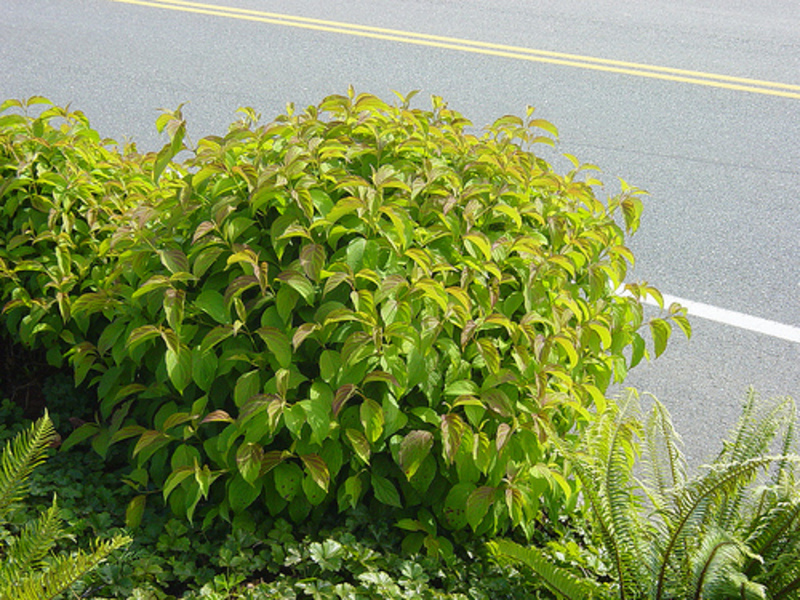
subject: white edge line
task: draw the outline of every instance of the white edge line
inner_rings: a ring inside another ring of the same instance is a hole
[[[796,343],[800,343],[800,328],[761,318],[725,309],[702,303],[688,300],[669,295],[663,294],[664,305],[668,306],[676,302],[685,307],[689,316],[694,316],[782,339]],[[641,302],[658,307],[658,303],[653,298],[649,296]]]

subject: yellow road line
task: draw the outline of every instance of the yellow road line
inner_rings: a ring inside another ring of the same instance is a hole
[[[302,17],[179,0],[110,0],[115,2],[257,22],[417,45],[544,63],[665,80],[798,99],[800,99],[800,85],[795,85],[688,70],[547,51],[455,38]]]

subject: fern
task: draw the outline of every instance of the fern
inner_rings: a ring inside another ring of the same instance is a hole
[[[13,505],[24,497],[27,491],[27,480],[34,469],[45,460],[46,449],[55,438],[55,431],[49,418],[46,416],[33,424],[29,430],[20,433],[12,440],[7,443],[0,458],[0,519],[4,518]]]
[[[493,555],[502,561],[520,563],[530,568],[538,575],[549,590],[560,597],[570,600],[575,599],[586,599],[601,598],[606,596],[605,590],[598,584],[592,580],[577,576],[565,569],[551,563],[546,555],[536,548],[530,547],[524,547],[512,541],[506,540],[497,540],[488,543],[488,548]]]
[[[51,507],[41,513],[37,519],[24,527],[20,534],[0,550],[0,600],[45,600],[53,598],[68,589],[81,577],[93,569],[108,557],[111,552],[128,544],[132,540],[126,536],[117,536],[105,541],[96,541],[93,548],[87,552],[79,550],[68,555],[52,555],[51,551],[56,541],[65,536],[60,510],[54,497]],[[44,460],[46,451],[56,433],[46,412],[28,431],[22,432],[6,445],[0,458],[0,505],[5,509],[0,515],[0,523],[13,504],[23,499],[27,490],[27,481],[34,468]]]
[[[567,448],[564,442],[554,438],[555,447],[568,459],[580,481],[594,532],[606,551],[606,558],[615,576],[620,598],[675,599],[800,599],[800,491],[795,483],[795,469],[800,457],[791,453],[795,446],[796,406],[790,398],[764,402],[751,389],[743,404],[741,417],[715,461],[691,480],[667,409],[656,400],[643,428],[640,424],[638,394],[632,391],[597,417],[577,449]],[[543,551],[497,542],[492,547],[496,554],[526,564],[546,580],[551,590],[564,597],[581,598],[570,585],[590,585],[586,581],[554,565]],[[635,465],[637,441],[642,444],[641,467]],[[644,472],[643,482],[635,479],[635,472]],[[769,451],[778,449],[782,454],[770,457]],[[765,478],[772,467],[773,478]]]

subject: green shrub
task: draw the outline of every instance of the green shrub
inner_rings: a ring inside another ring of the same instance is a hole
[[[97,540],[89,553],[81,550],[67,554],[50,554],[58,538],[67,537],[63,527],[61,514],[54,496],[51,507],[43,511],[35,520],[27,522],[18,534],[0,543],[0,599],[29,600],[51,599],[69,588],[80,578],[95,568],[115,550],[128,544],[131,540],[125,536],[116,536],[106,541]],[[29,429],[19,433],[5,445],[0,460],[0,522],[5,523],[8,515],[26,495],[29,477],[35,468],[44,460],[47,449],[55,439],[55,432],[47,413]]]
[[[555,131],[548,122],[506,115],[476,136],[467,120],[434,96],[432,110],[411,109],[408,96],[394,106],[353,90],[262,126],[249,108],[224,137],[204,137],[194,149],[184,146],[186,126],[179,109],[161,116],[156,125],[171,138],[159,154],[122,153],[90,129],[83,115],[52,107],[39,116],[0,115],[0,266],[6,327],[28,345],[46,345],[54,365],[68,355],[78,384],[88,381],[98,393],[98,421],[78,428],[64,446],[89,438],[102,455],[112,443],[135,438],[130,483],[141,491],[128,508],[129,525],[140,521],[147,497],[159,488],[174,511],[193,517],[202,500],[204,522],[241,518],[255,502],[296,522],[365,504],[395,512],[407,534],[405,550],[450,553],[450,543],[442,532],[469,529],[480,535],[519,526],[531,530],[542,508],[555,518],[577,500],[548,436],[569,436],[590,421],[592,404],[602,408],[606,389],[648,354],[641,328],[649,326],[657,355],[663,351],[673,323],[690,332],[681,308],[673,305],[666,318],[643,319],[641,297],[661,295],[647,284],[626,284],[627,296],[617,294],[633,258],[625,238],[638,227],[642,206],[638,190],[623,186],[623,192],[601,203],[583,165],[562,176],[529,149]],[[172,159],[187,148],[192,154],[181,164]]]
[[[504,540],[490,542],[490,550],[505,562],[517,562],[531,567],[558,597],[637,598],[667,599],[688,598],[761,598],[780,599],[800,598],[800,487],[797,480],[797,406],[789,397],[762,402],[751,389],[746,399],[741,418],[714,461],[690,479],[669,414],[657,400],[646,423],[640,417],[637,394],[630,391],[617,408],[607,410],[586,432],[584,444],[576,451],[564,450],[582,484],[582,491],[596,538],[605,550],[606,571],[603,583],[556,563],[547,551]],[[637,438],[641,438],[642,461],[636,466]]]

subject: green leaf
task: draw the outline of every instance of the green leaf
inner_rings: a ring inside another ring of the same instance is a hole
[[[476,396],[480,394],[480,389],[477,384],[470,380],[460,380],[452,383],[447,386],[443,392],[447,395],[459,396],[468,395]]]
[[[495,500],[495,488],[487,486],[481,486],[470,493],[466,503],[465,518],[474,532],[479,527]]]
[[[200,293],[194,301],[194,306],[207,314],[219,324],[224,325],[231,325],[231,316],[229,311],[225,304],[224,296],[216,290],[209,289]]]
[[[170,249],[166,250],[160,250],[158,253],[160,259],[162,263],[172,274],[185,273],[189,272],[189,265],[187,257],[181,250],[175,249]]]
[[[362,403],[360,409],[360,420],[367,438],[371,443],[375,443],[380,438],[383,431],[385,420],[383,409],[376,401],[367,398]]]
[[[332,411],[334,416],[337,417],[345,404],[357,391],[357,387],[353,384],[345,384],[337,389],[332,405]]]
[[[403,439],[400,445],[399,454],[399,464],[403,472],[409,480],[413,477],[426,457],[430,453],[434,440],[432,432],[421,430],[415,430],[408,433]]]
[[[330,476],[327,464],[318,454],[306,454],[299,456],[309,474],[316,484],[326,492],[328,491],[330,480]]]
[[[163,488],[163,497],[165,502],[174,489],[189,477],[193,476],[197,466],[196,464],[191,466],[183,466],[173,471],[167,478]]]
[[[238,449],[236,455],[236,461],[239,471],[246,482],[253,485],[260,474],[264,452],[262,447],[258,444],[252,442],[248,442],[242,444]]]
[[[306,276],[312,281],[319,282],[321,270],[325,263],[326,257],[324,247],[318,244],[307,244],[301,249],[299,259],[302,267]]]
[[[241,513],[255,501],[259,497],[262,487],[261,479],[257,479],[253,484],[248,483],[240,474],[238,474],[228,481],[227,490],[227,496],[231,509],[235,513]]]
[[[216,353],[211,350],[204,352],[198,347],[191,350],[191,359],[192,363],[191,367],[192,379],[197,386],[205,392],[209,391],[217,376],[218,361]]]
[[[460,530],[467,526],[469,520],[467,514],[467,510],[468,500],[475,489],[475,485],[468,483],[459,483],[451,488],[446,497],[444,503],[442,510],[445,520],[445,524],[452,530]]]
[[[278,275],[277,279],[288,285],[300,294],[309,305],[313,305],[315,293],[313,285],[304,275],[295,271],[284,271]]]
[[[692,334],[692,327],[687,317],[680,315],[672,315],[672,320],[681,330],[683,332],[687,339],[690,339]]]
[[[368,465],[370,461],[371,450],[369,442],[362,432],[351,428],[346,428],[345,434],[357,456],[366,464]]]
[[[261,391],[260,375],[259,370],[253,370],[240,376],[237,380],[234,389],[234,401],[237,406],[241,408],[249,400],[254,396],[258,395]]]
[[[126,509],[125,522],[125,526],[130,529],[137,529],[141,523],[146,503],[146,495],[142,494],[139,494],[130,501]]]
[[[172,441],[172,437],[158,430],[148,430],[142,433],[134,448],[133,453],[134,457],[140,454],[140,463],[145,461],[157,451]]]
[[[257,332],[264,341],[272,354],[282,368],[289,368],[292,363],[292,353],[291,344],[286,334],[274,327],[265,326],[258,329]]]
[[[133,350],[137,346],[149,340],[161,336],[161,329],[152,325],[145,325],[136,328],[132,331],[128,338],[127,346],[129,351]]]
[[[60,451],[64,452],[73,446],[93,436],[98,433],[100,429],[98,425],[94,423],[84,423],[72,432],[62,444],[61,443]]]
[[[402,505],[399,494],[396,488],[388,479],[373,473],[371,476],[371,483],[374,495],[377,500],[386,505],[402,509]]]
[[[165,355],[165,361],[168,375],[172,384],[181,395],[192,379],[192,357],[190,352],[182,347],[177,353],[172,348],[168,348]]]
[[[650,331],[653,339],[655,354],[656,357],[660,356],[664,351],[671,333],[671,327],[669,323],[663,319],[655,318],[650,321]]]
[[[463,241],[468,242],[467,247],[469,252],[476,258],[481,258],[487,261],[491,261],[491,245],[485,234],[476,232],[463,236]]]
[[[301,484],[303,477],[303,471],[296,463],[282,462],[272,470],[277,491],[280,496],[288,502],[291,502],[301,489]]]

